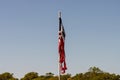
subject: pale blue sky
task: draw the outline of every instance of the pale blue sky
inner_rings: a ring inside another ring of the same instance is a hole
[[[7,72],[15,73],[14,74],[15,77],[23,77],[23,75],[27,73],[32,71],[37,72],[41,75],[41,74],[45,74],[47,72],[52,72],[57,75],[58,57],[58,52],[57,48],[58,42],[58,11],[61,10],[62,14],[63,23],[65,28],[66,34],[66,56],[67,64],[68,68],[67,73],[73,74],[73,75],[77,73],[86,72],[87,71],[89,67],[94,66],[98,67],[103,70],[108,72],[120,74],[120,38],[120,1],[118,0],[0,0],[0,56],[0,73]]]

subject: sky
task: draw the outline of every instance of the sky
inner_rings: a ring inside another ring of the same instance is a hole
[[[102,71],[118,74],[120,74],[120,57],[119,59],[120,53],[120,1],[118,0],[63,0],[0,0],[0,74],[6,72],[14,73],[14,76],[18,78],[23,78],[26,73],[31,72],[36,72],[40,74],[38,75],[43,75],[48,72],[53,72],[56,76],[58,72],[58,12],[61,11],[62,13],[62,19],[63,23],[66,33],[65,50],[66,54],[66,60],[68,69],[66,73],[69,73],[73,75],[77,73],[82,73],[87,72],[89,68],[94,66],[99,67]]]

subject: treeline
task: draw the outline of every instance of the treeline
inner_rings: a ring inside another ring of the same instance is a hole
[[[83,73],[80,73],[73,76],[70,74],[61,75],[61,80],[120,80],[120,75],[115,74],[102,71],[102,70],[97,67],[90,67],[87,72]],[[58,76],[56,76],[52,73],[51,72],[47,73],[44,75],[38,75],[38,73],[36,72],[30,72],[26,74],[25,74],[23,78],[19,79],[21,80],[58,80]],[[17,78],[15,78],[12,73],[6,72],[1,74],[0,75],[0,80],[20,80]]]

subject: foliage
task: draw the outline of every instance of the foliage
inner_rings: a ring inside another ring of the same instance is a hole
[[[70,75],[72,74],[65,74],[60,76],[61,80],[120,80],[120,75],[112,74],[111,74],[107,72],[102,71],[102,70],[97,67],[90,67],[88,70],[88,72],[82,73],[77,74],[73,76]],[[58,80],[58,76],[56,76],[52,73],[51,72],[44,74],[46,75],[41,75],[39,76],[37,72],[30,72],[26,74],[25,75],[25,76],[19,80]],[[0,80],[18,80],[18,79],[13,77],[13,74],[6,72],[2,74],[0,74]]]
[[[112,74],[105,72],[104,72],[98,68],[96,67],[91,67],[87,70],[89,71],[87,72],[83,74],[84,73],[77,74],[70,79],[72,80],[120,80],[120,75]]]
[[[25,77],[20,80],[30,80],[34,79],[38,77],[38,73],[36,72],[30,72],[28,73],[24,76]]]
[[[14,78],[12,73],[6,72],[2,74],[0,74],[0,80],[19,80],[16,78]]]

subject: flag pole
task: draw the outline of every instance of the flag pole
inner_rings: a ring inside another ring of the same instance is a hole
[[[61,80],[61,70],[59,60],[60,60],[58,55],[58,80]],[[61,18],[61,12],[59,10],[58,17]],[[60,23],[59,22],[59,24],[60,24]]]
[[[58,80],[62,80],[61,79],[60,75],[61,76],[60,68],[59,57],[58,58]]]

